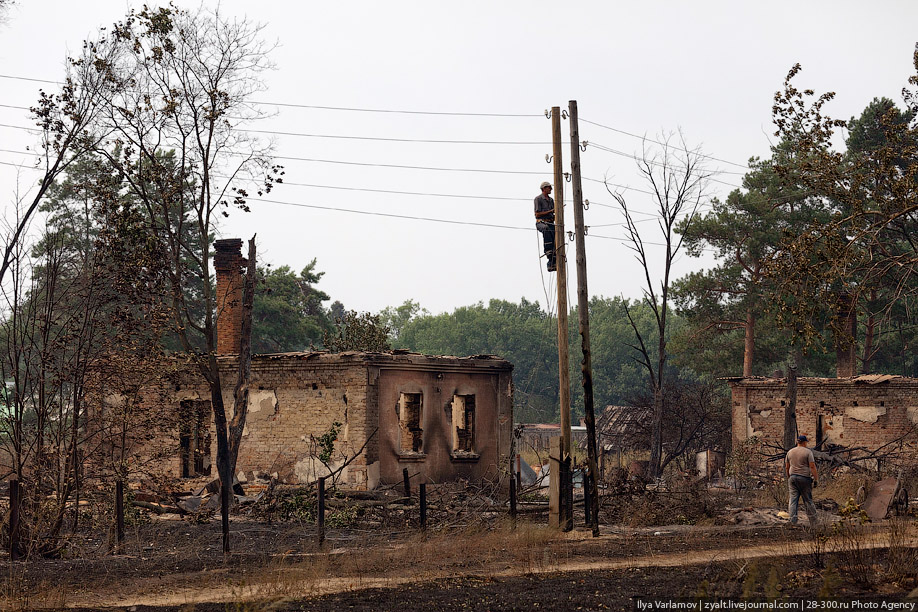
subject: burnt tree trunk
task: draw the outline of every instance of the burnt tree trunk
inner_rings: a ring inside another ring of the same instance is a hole
[[[789,363],[787,379],[787,387],[785,397],[784,427],[783,444],[786,451],[795,446],[797,433],[796,414],[797,384],[797,363],[795,359],[793,362]]]
[[[211,385],[211,390],[217,441],[217,469],[221,484],[221,516],[224,554],[230,553],[229,516],[232,498],[233,479],[247,413],[251,364],[251,336],[256,266],[255,236],[249,240],[249,252],[243,288],[243,295],[241,309],[242,326],[238,358],[238,371],[236,384],[234,390],[233,415],[231,421],[227,423],[219,372],[215,356],[210,354],[211,374],[218,383]]]
[[[874,342],[876,325],[876,321],[872,306],[876,299],[876,290],[871,290],[870,299],[867,307],[868,313],[865,323],[865,333],[861,372],[865,374],[871,373],[872,367],[872,361],[875,355]]]
[[[237,380],[234,392],[234,413],[229,428],[229,447],[231,464],[234,471],[247,415],[249,392],[249,382],[251,370],[251,349],[252,321],[256,273],[256,255],[255,236],[248,241],[249,248],[247,265],[243,288],[242,309],[241,308],[242,327],[239,351],[239,363]]]
[[[744,378],[752,376],[752,371],[755,343],[755,315],[753,309],[749,308],[746,313],[744,344],[743,373]]]
[[[651,451],[648,466],[649,475],[654,478],[661,476],[662,448],[662,426],[664,402],[663,389],[658,386],[653,391],[653,406],[651,426]]]

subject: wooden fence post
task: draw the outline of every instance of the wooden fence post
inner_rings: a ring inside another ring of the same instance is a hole
[[[325,478],[321,476],[318,480],[318,503],[317,520],[318,542],[320,546],[324,543],[325,535]]]
[[[419,483],[419,494],[420,516],[420,525],[422,530],[426,530],[427,526],[427,510],[426,487],[426,483]]]
[[[517,517],[517,502],[516,479],[512,477],[510,479],[510,516],[512,525],[515,529]]]
[[[404,495],[407,498],[411,499],[410,479],[408,471],[408,468],[404,468],[403,471]]]

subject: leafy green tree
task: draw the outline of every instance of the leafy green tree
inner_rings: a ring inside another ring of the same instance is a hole
[[[891,163],[903,173],[909,172],[909,152],[916,150],[914,139],[918,134],[908,126],[915,118],[915,110],[902,111],[888,98],[874,98],[858,118],[853,117],[847,122],[848,132],[845,159],[855,173],[867,171],[863,179],[874,198],[894,196],[888,192],[882,177],[882,164],[871,160],[872,156],[899,155]],[[897,339],[902,340],[903,333],[915,326],[913,297],[897,289],[897,274],[881,274],[871,285],[861,287],[861,310],[867,315],[862,318],[863,344],[861,355],[861,372],[872,372],[877,367],[886,372],[900,372],[899,367],[909,360],[906,356],[897,354],[891,361],[888,356],[897,351],[893,345]],[[914,215],[904,215],[892,221],[889,226],[877,234],[879,244],[867,245],[870,258],[881,259],[884,255],[898,251],[897,242],[909,240],[918,230]],[[881,170],[879,176],[872,173],[873,169]]]
[[[741,369],[744,376],[751,376],[756,363],[761,368],[770,368],[787,354],[792,337],[774,324],[775,286],[767,274],[768,265],[779,251],[784,237],[794,235],[812,223],[825,222],[828,216],[823,200],[813,197],[796,182],[792,172],[777,173],[775,167],[794,164],[794,153],[784,142],[773,148],[771,159],[766,160],[752,159],[741,189],[732,191],[725,201],[712,200],[712,210],[706,214],[682,221],[677,229],[684,237],[688,254],[699,257],[704,249],[713,249],[719,263],[712,269],[690,273],[675,283],[676,304],[688,320],[694,340],[702,338],[709,346],[722,345],[728,356],[738,353],[730,349],[728,345],[739,341],[741,360],[722,360],[720,368],[711,373],[718,375],[735,375]],[[768,333],[780,336],[762,338],[762,325]],[[738,340],[736,330],[742,334]]]
[[[325,273],[316,271],[316,260],[312,259],[297,276],[288,265],[274,269],[259,267],[258,272],[259,281],[254,298],[252,347],[254,352],[282,352],[306,350],[309,346],[321,343],[323,335],[331,329],[331,322],[321,303],[329,299],[328,295],[315,287]]]
[[[827,116],[825,106],[835,95],[828,92],[817,97],[812,90],[801,91],[792,84],[801,67],[796,65],[775,97],[774,116],[778,136],[789,143],[802,161],[793,170],[803,186],[832,204],[831,215],[826,223],[810,225],[796,236],[787,236],[769,271],[794,306],[782,312],[796,333],[808,341],[821,331],[808,323],[816,312],[827,309],[826,325],[839,339],[849,335],[846,302],[866,303],[870,312],[888,317],[897,307],[912,300],[918,293],[914,271],[918,262],[918,247],[913,239],[918,206],[915,183],[918,172],[918,125],[914,119],[918,101],[913,91],[903,90],[907,111],[901,112],[882,99],[874,101],[860,118],[852,123],[847,152],[834,149],[833,135],[847,122]],[[915,74],[908,79],[911,86],[918,86],[918,53],[915,54]],[[873,356],[865,351],[868,368]],[[778,166],[779,173],[788,170]]]
[[[400,333],[410,321],[420,314],[428,314],[426,310],[421,308],[419,304],[411,299],[407,299],[402,305],[395,307],[386,307],[379,313],[381,320],[390,329],[390,338],[393,343],[397,343]]]
[[[390,349],[389,340],[389,329],[382,321],[380,316],[368,312],[360,313],[353,311],[347,311],[342,318],[336,318],[331,330],[324,334],[323,343],[326,349],[334,353],[350,351],[382,352]]]

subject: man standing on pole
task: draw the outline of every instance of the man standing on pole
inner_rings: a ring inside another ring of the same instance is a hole
[[[555,232],[554,202],[550,194],[553,186],[547,181],[541,184],[541,194],[534,199],[534,206],[536,221],[536,226],[543,236],[543,240],[544,252],[548,260],[547,265],[547,269],[550,273],[556,271]]]

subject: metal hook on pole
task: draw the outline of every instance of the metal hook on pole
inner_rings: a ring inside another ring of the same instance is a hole
[[[584,140],[580,146],[581,151],[585,152],[589,143],[589,141]]]
[[[567,231],[568,239],[569,242],[574,242],[575,238],[575,235],[573,231]]]
[[[566,183],[571,181],[571,174],[569,173],[563,173]]]
[[[545,159],[546,163],[551,163],[553,158],[551,155],[546,153],[545,155]]]
[[[545,109],[544,113],[546,118],[549,119],[550,119],[552,115],[551,110],[547,109]]]
[[[561,117],[562,119],[566,119],[568,118],[568,114],[566,110],[562,109],[561,112]]]
[[[590,203],[588,199],[585,199],[583,203],[584,210],[588,210],[589,209],[589,205]]]

